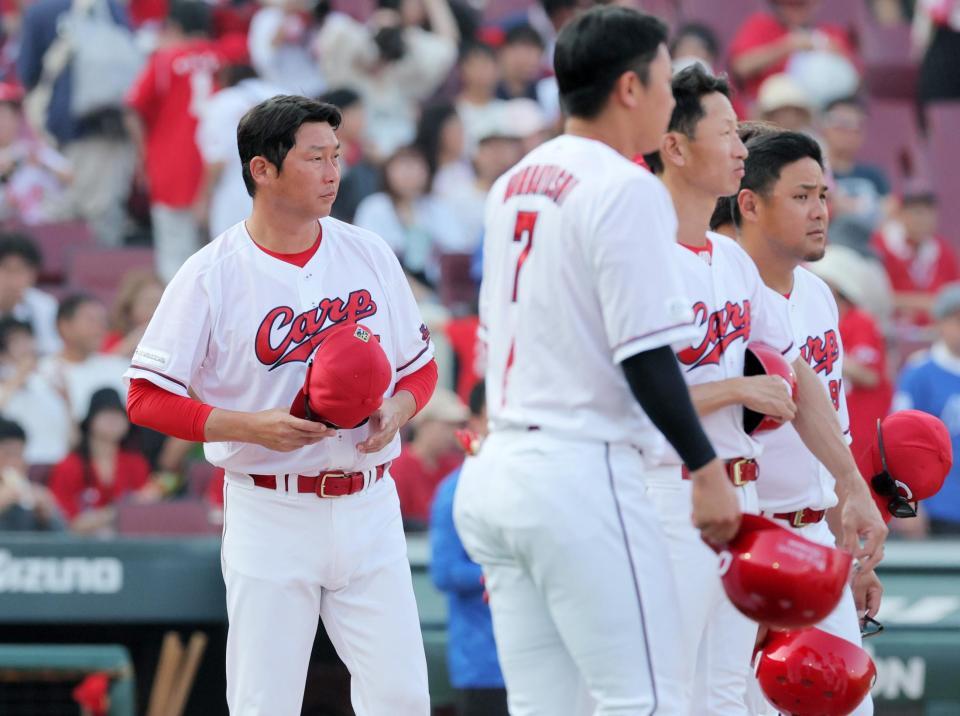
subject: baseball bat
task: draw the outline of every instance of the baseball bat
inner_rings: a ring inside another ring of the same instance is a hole
[[[170,631],[165,634],[162,645],[153,683],[147,712],[147,716],[164,716],[173,681],[179,668],[183,655],[183,645],[177,633]]]
[[[167,705],[165,716],[182,716],[198,669],[207,643],[207,637],[205,633],[197,631],[193,633],[190,639]]]

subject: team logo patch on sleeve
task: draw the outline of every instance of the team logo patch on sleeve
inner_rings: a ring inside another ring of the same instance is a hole
[[[354,333],[354,337],[357,338],[366,343],[368,343],[370,339],[371,335],[365,328],[358,325]]]
[[[421,337],[424,342],[429,342],[430,336],[430,331],[425,323],[422,323],[419,330],[420,330]]]
[[[141,345],[137,347],[133,356],[133,363],[144,367],[158,370],[162,370],[166,368],[170,361],[170,354],[165,351]]]

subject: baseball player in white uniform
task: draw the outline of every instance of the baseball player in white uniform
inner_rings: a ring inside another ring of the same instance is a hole
[[[765,286],[751,258],[735,241],[706,229],[718,198],[737,191],[748,152],[737,134],[737,121],[726,80],[711,76],[697,64],[676,73],[672,81],[676,105],[658,153],[646,156],[647,164],[662,177],[680,217],[675,261],[680,268],[698,327],[696,337],[675,348],[696,408],[713,445],[726,464],[745,512],[759,513],[757,491],[768,476],[757,461],[763,451],[759,442],[744,431],[744,406],[782,421],[796,420],[800,433],[791,429],[802,446],[800,435],[819,453],[811,424],[831,421],[833,410],[814,374],[801,356],[787,313],[780,308],[781,297]],[[667,535],[678,589],[683,652],[688,655],[688,685],[692,685],[691,715],[746,716],[747,674],[743,667],[749,664],[758,626],[735,609],[725,595],[717,571],[717,554],[703,543],[687,517],[690,486],[676,454],[667,449],[661,465],[644,476]],[[798,376],[797,406],[781,377],[764,375],[744,377],[745,353],[751,342],[761,342],[779,351]]]
[[[303,97],[278,96],[257,105],[239,122],[238,142],[245,181],[253,199],[253,213],[191,257],[169,284],[125,375],[132,379],[131,418],[181,437],[204,440],[207,460],[226,469],[222,567],[226,585],[229,628],[227,647],[227,701],[233,716],[296,716],[300,711],[318,617],[351,674],[353,707],[358,716],[428,716],[429,704],[425,659],[396,491],[387,466],[401,451],[397,429],[425,403],[436,379],[432,345],[397,259],[378,236],[328,217],[339,183],[338,109]],[[392,371],[380,408],[359,426],[313,422],[290,415],[290,405],[304,384],[308,360],[329,329],[344,321],[361,322],[378,339]],[[426,377],[427,391],[408,386],[415,376]],[[171,423],[163,416],[173,410],[183,417]],[[164,404],[163,412],[144,407]]]
[[[846,437],[842,446],[849,456],[849,421],[842,382],[842,352],[836,303],[827,285],[800,264],[821,259],[824,253],[827,216],[822,156],[817,142],[802,134],[781,131],[748,141],[749,155],[735,210],[742,246],[754,260],[765,283],[775,292],[780,311],[789,317],[800,352],[833,404],[832,426]],[[760,436],[763,451],[758,460],[763,478],[756,484],[763,513],[810,539],[831,546],[838,544],[852,550],[859,560],[852,591],[848,588],[837,609],[818,627],[860,646],[860,615],[876,615],[883,590],[872,569],[882,555],[882,543],[887,530],[854,463],[841,470],[826,468],[826,461],[806,447],[791,425]],[[854,713],[863,716],[873,713],[872,701],[868,696]],[[867,548],[859,547],[856,536],[865,540]]]
[[[486,372],[490,433],[476,458],[464,466],[455,500],[455,523],[469,555],[484,568],[499,655],[512,716],[687,714],[676,592],[665,539],[642,482],[646,464],[655,464],[664,447],[664,434],[691,469],[693,522],[710,538],[728,540],[740,523],[736,495],[700,426],[670,345],[693,336],[691,305],[674,265],[676,217],[663,184],[629,159],[658,145],[673,105],[665,25],[632,9],[610,6],[591,9],[566,26],[558,38],[554,61],[560,94],[568,116],[565,134],[535,149],[492,186],[486,211],[480,317],[489,358]]]

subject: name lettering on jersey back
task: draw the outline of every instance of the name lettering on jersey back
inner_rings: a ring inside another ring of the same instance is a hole
[[[702,341],[698,344],[692,345],[678,352],[678,360],[692,369],[703,365],[718,364],[721,356],[734,341],[741,339],[746,343],[749,339],[751,327],[751,309],[749,300],[744,300],[743,305],[728,301],[718,310],[711,313],[704,301],[697,302],[693,307],[694,323],[699,326],[706,326],[706,332]]]
[[[830,374],[840,357],[839,344],[835,330],[830,329],[822,336],[809,336],[800,349],[801,355],[817,373]]]
[[[377,313],[377,306],[368,290],[362,289],[350,293],[346,302],[339,298],[323,298],[316,307],[296,316],[293,309],[287,306],[279,306],[270,310],[263,319],[257,331],[255,349],[258,360],[272,370],[278,366],[294,362],[306,362],[318,343],[317,339],[322,332],[343,321],[359,322]],[[283,331],[279,340],[274,339],[277,331]]]
[[[541,195],[550,199],[558,205],[562,204],[571,191],[580,181],[569,172],[555,165],[529,165],[515,172],[508,181],[503,200],[505,202],[514,196],[535,195]]]

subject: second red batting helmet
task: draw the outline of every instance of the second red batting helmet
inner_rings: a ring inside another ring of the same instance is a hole
[[[738,534],[726,545],[710,545],[720,556],[720,575],[726,594],[739,611],[754,620],[775,629],[798,629],[818,623],[832,612],[839,601],[850,574],[852,557],[848,552],[815,543],[772,521],[756,515],[744,514]]]
[[[781,352],[768,345],[757,342],[753,342],[748,345],[745,357],[744,376],[765,375],[778,376],[784,380],[792,399],[796,400],[797,386],[794,371]],[[750,435],[772,430],[781,426],[782,422],[773,417],[765,415],[744,407],[744,430]]]
[[[786,716],[844,716],[851,713],[865,698],[876,677],[876,667],[868,653],[859,646],[816,628],[790,632],[770,632],[757,654],[755,664],[756,678],[767,700]]]

